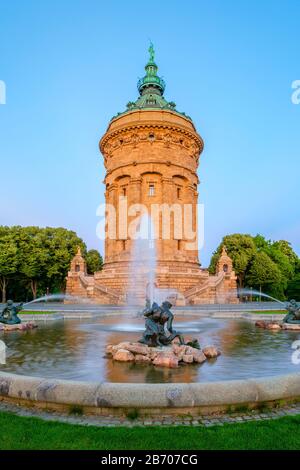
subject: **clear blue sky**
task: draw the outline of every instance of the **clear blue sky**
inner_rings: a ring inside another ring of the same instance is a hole
[[[166,81],[166,98],[177,102],[177,108],[191,116],[206,145],[199,169],[200,187],[200,201],[205,203],[205,246],[201,255],[203,265],[207,265],[211,254],[225,234],[236,232],[256,234],[260,233],[271,239],[288,239],[300,255],[300,105],[291,104],[292,82],[300,78],[299,48],[300,44],[300,2],[296,0],[208,0],[121,1],[71,0],[0,0],[0,79],[6,82],[8,103],[0,106],[1,205],[0,224],[63,226],[75,230],[87,243],[89,247],[103,249],[96,236],[96,208],[104,199],[104,169],[97,143],[105,131],[110,118],[119,111],[123,111],[127,102],[137,98],[136,79],[143,75],[150,37],[154,43],[159,71]]]

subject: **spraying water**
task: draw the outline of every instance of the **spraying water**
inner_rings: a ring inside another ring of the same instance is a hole
[[[131,254],[130,271],[131,275],[127,297],[127,303],[130,305],[136,305],[144,302],[145,294],[148,297],[151,303],[154,301],[155,295],[156,256],[156,248],[154,236],[154,228],[147,213],[141,216],[138,232],[136,234],[136,239],[134,240]]]
[[[81,296],[73,296],[68,294],[64,294],[60,293],[61,294],[57,294],[45,295],[31,301],[24,303],[23,306],[26,306],[31,304],[40,302],[45,301],[62,301],[66,300],[75,303],[87,303],[88,299],[80,297]]]
[[[285,306],[287,302],[283,302],[269,295],[259,291],[243,288],[242,289],[238,289],[238,294],[241,295],[256,295],[260,297],[268,298],[277,302]]]
[[[168,299],[174,302],[177,297],[178,293],[175,289],[159,288],[156,285],[157,259],[157,254],[155,240],[155,233],[154,226],[148,214],[143,214],[140,219],[139,229],[135,240],[134,240],[131,254],[130,269],[131,274],[127,296],[127,305],[144,305],[146,296],[152,305],[154,301],[159,304]]]

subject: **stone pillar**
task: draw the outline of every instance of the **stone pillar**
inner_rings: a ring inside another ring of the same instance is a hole
[[[132,205],[137,204],[141,204],[141,196],[142,182],[142,178],[140,177],[132,177],[130,180],[129,184],[128,197],[127,201],[128,203],[128,211]],[[133,242],[134,241],[129,238],[128,237],[126,244],[126,248],[128,251],[129,255],[130,255],[132,248]],[[130,225],[130,224],[137,216],[138,215],[134,216],[128,216],[128,229]]]

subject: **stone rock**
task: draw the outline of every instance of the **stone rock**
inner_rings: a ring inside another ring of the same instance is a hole
[[[125,362],[133,362],[147,364],[152,364],[159,367],[166,367],[173,368],[178,367],[179,362],[190,364],[194,362],[200,364],[204,362],[208,358],[217,357],[221,353],[213,346],[209,346],[204,349],[204,351],[190,346],[174,343],[170,346],[154,347],[149,347],[140,343],[126,342],[122,342],[114,346],[110,344],[106,346],[106,354],[110,356],[112,355],[114,360]]]
[[[187,346],[185,350],[185,355],[192,355],[193,357],[194,362],[201,363],[205,361],[206,360],[206,356],[203,354],[202,350],[196,348],[190,347],[192,346]]]
[[[154,360],[156,358],[160,351],[157,348],[151,347],[149,349],[149,358],[150,356],[151,360]]]
[[[173,344],[172,347],[174,353],[178,358],[179,360],[183,360],[182,359],[185,354],[187,347],[188,346],[176,344]]]
[[[258,320],[255,322],[255,326],[259,327],[260,328],[266,328],[266,322],[262,320]]]
[[[182,358],[183,362],[186,363],[193,363],[194,359],[193,355],[191,354],[184,354]]]
[[[197,350],[197,351],[198,352],[193,354],[193,358],[194,362],[198,363],[202,363],[206,361],[207,357],[205,355],[201,350]]]
[[[138,363],[150,364],[152,362],[150,357],[145,355],[140,354],[136,354],[135,357],[135,362]]]
[[[107,355],[112,355],[113,353],[113,345],[110,344],[106,346],[105,351]]]
[[[29,330],[35,328],[39,327],[38,326],[36,323],[32,322],[28,322],[26,323],[22,323],[10,325],[6,324],[0,324],[0,330],[9,331],[14,331],[18,330],[23,331]]]
[[[133,354],[129,351],[125,349],[119,349],[114,353],[113,358],[114,360],[124,362],[131,362],[135,359]]]
[[[153,364],[160,367],[165,367],[174,368],[178,367],[178,358],[173,354],[167,354],[161,351],[153,361]]]
[[[266,329],[271,330],[277,330],[277,331],[281,329],[281,326],[277,323],[269,323],[268,325],[267,323]]]
[[[147,355],[150,353],[150,348],[146,345],[140,343],[122,342],[114,346],[112,346],[112,354],[120,349],[126,349],[126,350],[136,354],[140,354]]]
[[[221,353],[216,347],[212,346],[208,346],[202,349],[203,353],[206,357],[207,358],[213,358],[218,357]]]
[[[4,331],[14,331],[20,329],[18,324],[12,325],[10,325],[4,324]]]
[[[112,346],[112,352],[113,354],[119,350],[120,349],[124,349],[128,350],[127,347],[131,343],[127,342],[122,342]]]
[[[201,350],[194,348],[190,346],[185,346],[185,354],[192,354],[192,355],[197,353],[197,352]]]
[[[136,354],[142,355],[146,355],[150,354],[150,350],[149,346],[141,344],[142,343],[129,343],[129,345],[125,348],[129,351]]]
[[[292,330],[299,331],[300,329],[300,324],[283,323],[281,328],[285,330]]]

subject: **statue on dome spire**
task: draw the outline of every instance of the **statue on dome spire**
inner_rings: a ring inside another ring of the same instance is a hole
[[[150,40],[150,45],[148,49],[149,53],[149,62],[154,62],[154,57],[155,53],[153,45],[153,44]]]

